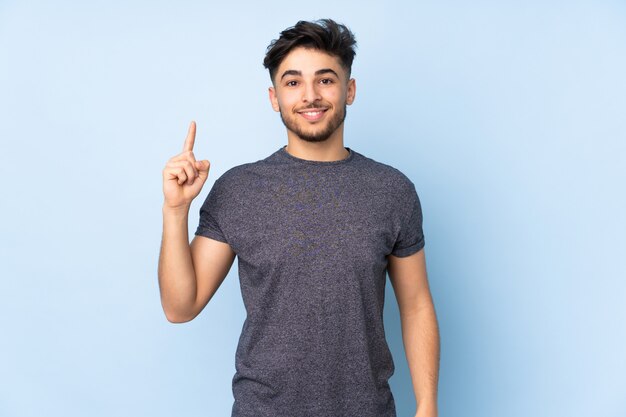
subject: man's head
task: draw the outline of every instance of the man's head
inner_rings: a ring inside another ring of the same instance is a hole
[[[356,41],[349,29],[329,19],[314,22],[299,21],[294,27],[281,31],[281,36],[270,44],[264,62],[265,67],[269,70],[273,86],[269,88],[270,100],[275,111],[280,112],[281,118],[290,133],[305,141],[318,142],[326,140],[334,134],[342,134],[343,121],[346,115],[346,106],[353,103],[356,88],[354,79],[350,78],[352,64],[355,54]]]
[[[269,71],[273,83],[275,83],[275,76],[278,68],[283,60],[294,48],[301,47],[322,51],[338,58],[349,79],[351,74],[351,67],[355,56],[356,40],[354,36],[346,26],[329,19],[322,19],[314,22],[300,21],[294,26],[282,31],[279,38],[272,41],[268,47],[263,64]]]

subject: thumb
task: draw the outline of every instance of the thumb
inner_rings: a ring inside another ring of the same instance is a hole
[[[208,173],[210,165],[210,162],[207,160],[203,160],[201,161],[196,161],[196,168],[198,169],[200,178],[205,179],[208,177]]]

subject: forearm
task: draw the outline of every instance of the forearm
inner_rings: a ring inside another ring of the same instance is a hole
[[[163,233],[159,261],[158,272],[162,306],[169,321],[178,322],[190,320],[197,295],[197,285],[188,236],[188,209],[182,210],[174,210],[163,207]]]
[[[433,411],[428,415],[437,416],[437,396],[440,350],[439,332],[436,315],[433,304],[429,301],[413,311],[401,314],[403,340],[417,404],[420,411],[425,408]]]

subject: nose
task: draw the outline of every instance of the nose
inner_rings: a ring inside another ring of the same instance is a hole
[[[303,97],[303,101],[306,102],[311,103],[317,101],[321,99],[321,97],[318,91],[316,83],[309,83],[311,84],[307,84],[304,90]]]

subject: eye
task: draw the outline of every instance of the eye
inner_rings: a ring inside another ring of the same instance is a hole
[[[286,82],[286,86],[288,86],[293,87],[297,85],[297,81],[293,80]]]
[[[329,78],[325,78],[327,79],[323,79],[319,81],[323,84],[324,84],[328,85],[333,83],[335,81]]]

